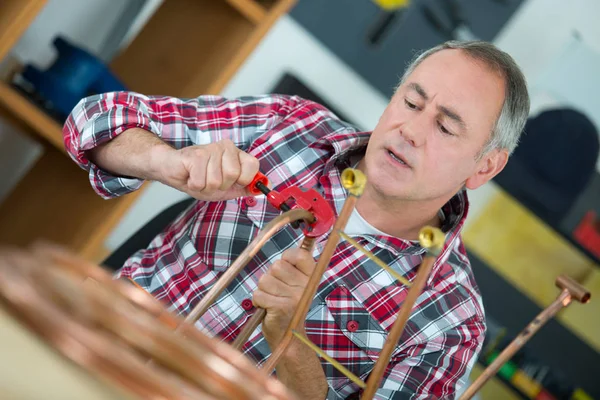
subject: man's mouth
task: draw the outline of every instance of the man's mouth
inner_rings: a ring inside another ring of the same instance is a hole
[[[402,157],[397,155],[393,152],[391,150],[387,150],[389,155],[396,161],[403,165],[407,167],[411,167],[410,166]]]

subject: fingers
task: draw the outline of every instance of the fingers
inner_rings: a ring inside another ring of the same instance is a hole
[[[200,193],[206,188],[207,167],[209,159],[204,160],[192,154],[191,156],[183,156],[183,162],[184,168],[187,169],[187,176],[183,180],[183,185],[192,196],[195,193]]]
[[[290,308],[290,304],[289,299],[276,296],[259,289],[253,292],[252,299],[254,306],[262,308],[266,310],[280,310],[286,313]]]
[[[242,169],[238,154],[242,154],[242,152],[238,149],[231,142],[231,145],[226,145],[224,151],[222,155],[222,171],[221,184],[219,187],[220,190],[225,190],[229,189],[232,185],[238,181],[241,173]]]
[[[206,183],[204,191],[208,193],[213,192],[219,189],[221,185],[222,179],[222,159],[224,150],[221,146],[217,146],[209,152],[208,157],[208,162],[206,170]]]
[[[224,140],[206,145],[191,146],[180,150],[180,162],[176,165],[168,168],[173,171],[178,171],[175,179],[170,179],[171,185],[201,200],[213,201],[218,200],[226,200],[248,195],[246,187],[254,178],[259,168],[259,163],[256,158],[238,149],[231,140]]]
[[[259,162],[256,158],[245,152],[239,151],[238,155],[238,159],[240,167],[240,173],[238,178],[237,183],[242,186],[246,186],[251,183],[255,176],[258,172],[259,168]]]
[[[291,286],[275,277],[270,274],[264,274],[260,279],[258,284],[258,288],[262,291],[271,295],[284,298],[292,296],[293,289]]]
[[[311,253],[306,250],[299,248],[293,248],[287,250],[283,252],[281,260],[286,262],[294,266],[296,270],[297,270],[306,276],[310,276],[315,269],[316,263],[313,258]]]
[[[280,281],[292,287],[299,287],[303,289],[308,282],[309,277],[301,271],[296,268],[295,266],[284,260],[279,260],[272,264],[267,273]]]

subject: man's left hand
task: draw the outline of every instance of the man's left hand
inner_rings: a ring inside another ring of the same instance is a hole
[[[258,287],[253,296],[253,302],[255,306],[265,309],[267,313],[262,326],[263,334],[272,349],[276,347],[282,338],[300,301],[302,294],[308,283],[309,278],[315,268],[316,264],[311,254],[305,250],[298,247],[284,252],[281,258],[273,263],[265,275],[259,280]]]
[[[310,253],[304,249],[296,248],[285,251],[282,255],[281,259],[273,263],[265,275],[259,280],[258,287],[253,296],[253,304],[267,311],[262,327],[263,335],[272,350],[280,343],[296,309],[316,264]],[[328,391],[328,384],[319,359],[313,350],[297,340],[293,340],[276,367],[278,379],[297,395],[298,399],[316,400],[325,399]],[[303,323],[299,330],[304,334]]]

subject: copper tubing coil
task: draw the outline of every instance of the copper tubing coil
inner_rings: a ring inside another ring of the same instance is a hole
[[[225,344],[203,335],[190,324],[184,323],[179,318],[164,311],[164,307],[149,295],[122,281],[115,280],[101,269],[49,245],[38,245],[28,254],[22,251],[5,250],[0,253],[0,300],[9,312],[67,358],[84,368],[111,381],[123,389],[144,399],[294,399],[285,387],[260,371],[240,353]],[[178,326],[181,333],[174,332],[173,326]],[[152,365],[148,365],[147,359],[153,359]]]

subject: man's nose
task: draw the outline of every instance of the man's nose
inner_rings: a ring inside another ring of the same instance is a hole
[[[407,142],[414,147],[420,147],[425,143],[427,134],[426,135],[427,129],[423,116],[416,116],[409,121],[408,121],[400,127],[400,132],[403,137]]]

